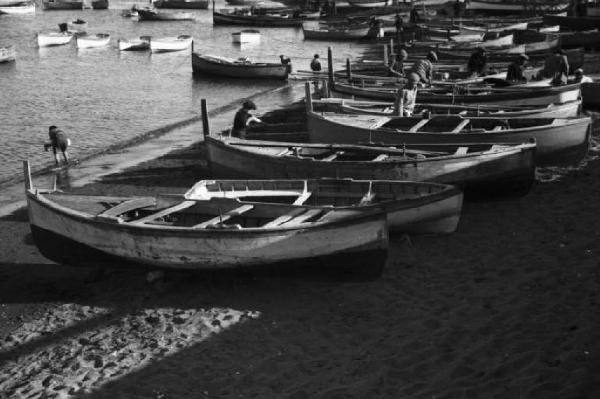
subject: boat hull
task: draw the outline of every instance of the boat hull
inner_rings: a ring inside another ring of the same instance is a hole
[[[150,49],[150,45],[151,39],[146,39],[118,40],[118,47],[120,51],[142,51]]]
[[[97,10],[108,9],[109,7],[109,0],[93,0],[91,4],[92,5],[92,9]]]
[[[250,43],[255,44],[260,43],[261,39],[260,32],[256,31],[242,31],[238,32],[232,33],[232,42],[238,44],[246,43]]]
[[[302,18],[285,18],[266,15],[237,15],[213,11],[213,23],[216,25],[234,25],[249,26],[272,27],[298,27],[302,26],[303,20]]]
[[[147,10],[140,9],[138,12],[139,21],[177,21],[194,20],[194,15],[190,12],[164,12],[166,11],[156,12]]]
[[[102,37],[98,37],[92,36],[93,37],[80,36],[76,38],[76,47],[79,49],[95,48],[99,48],[104,47],[108,45],[110,41],[110,34]]]
[[[0,63],[11,62],[16,60],[16,53],[15,46],[13,45],[12,45],[4,47],[0,47]]]
[[[291,157],[278,157],[242,150],[217,139],[209,137],[205,139],[211,171],[215,177],[266,178],[280,179],[301,178],[353,178],[359,180],[400,180],[427,181],[464,186],[466,196],[471,199],[510,195],[522,195],[528,192],[533,183],[535,166],[534,162],[535,144],[528,145],[504,152],[451,159],[445,158],[436,160],[401,162],[363,162],[357,161],[329,162]]]
[[[582,160],[588,151],[591,120],[587,118],[578,118],[569,123],[562,125],[545,125],[538,128],[516,129],[499,131],[448,133],[410,132],[400,132],[389,129],[384,130],[370,129],[348,124],[339,124],[312,112],[307,115],[309,136],[311,142],[326,143],[349,143],[372,142],[383,143],[387,145],[455,143],[527,143],[533,138],[537,145],[535,162],[539,165],[551,165],[574,164]]]
[[[211,59],[193,52],[192,57],[192,65],[193,73],[197,75],[210,75],[249,79],[287,79],[290,68],[288,65],[278,64],[267,64],[263,63],[249,64],[230,64],[211,60]]]
[[[192,0],[188,1],[184,0],[160,0],[153,3],[156,7],[160,8],[171,9],[208,9],[209,4],[209,0]]]
[[[77,9],[79,10],[83,8],[83,1],[63,1],[60,0],[56,1],[49,1],[51,2],[43,1],[43,8],[46,10],[68,10]]]
[[[188,50],[192,47],[193,39],[189,37],[185,39],[154,39],[150,41],[150,48],[153,53],[171,52]]]
[[[35,2],[30,2],[24,4],[20,3],[16,5],[10,6],[0,6],[0,14],[28,14],[35,13]]]
[[[64,45],[69,43],[74,37],[72,34],[58,34],[60,33],[45,34],[41,33],[37,35],[37,42],[39,47],[44,47]]]
[[[287,266],[296,262],[322,262],[318,266],[345,269],[351,267],[368,265],[380,275],[387,254],[388,240],[386,217],[383,213],[365,214],[354,219],[305,228],[285,229],[269,231],[190,230],[170,231],[159,228],[142,228],[93,220],[66,212],[29,191],[27,197],[29,218],[34,241],[43,255],[58,263],[75,266],[87,266],[94,265],[116,267],[144,265],[163,268],[197,270],[243,269],[272,264]],[[347,234],[351,227],[353,234]],[[368,260],[373,256],[374,262]]]

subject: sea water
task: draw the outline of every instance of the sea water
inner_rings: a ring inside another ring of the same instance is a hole
[[[18,176],[21,170],[21,160],[30,159],[34,171],[53,163],[52,154],[43,151],[43,143],[48,140],[48,126],[56,125],[67,133],[72,142],[71,157],[82,158],[142,135],[152,130],[199,114],[201,98],[206,98],[210,109],[222,106],[255,93],[284,85],[283,81],[253,81],[192,76],[190,51],[153,54],[149,52],[118,52],[117,45],[118,38],[134,38],[144,35],[159,37],[187,34],[194,36],[195,51],[234,58],[248,56],[251,60],[278,62],[280,53],[292,58],[293,70],[308,70],[313,53],[319,53],[325,66],[328,43],[303,40],[302,28],[258,28],[262,35],[260,44],[247,46],[232,43],[230,34],[245,28],[232,26],[212,26],[212,10],[193,10],[197,21],[141,22],[120,16],[122,11],[135,3],[112,0],[108,10],[45,11],[38,5],[35,15],[0,15],[0,45],[15,44],[17,52],[17,62],[0,65],[0,183]],[[57,31],[59,23],[72,21],[79,18],[87,22],[87,33],[111,33],[111,43],[105,48],[77,50],[74,42],[64,46],[37,48],[36,33],[42,31]],[[356,57],[363,45],[348,43],[335,43],[334,56],[340,64],[347,57]],[[225,6],[221,0],[216,8]]]

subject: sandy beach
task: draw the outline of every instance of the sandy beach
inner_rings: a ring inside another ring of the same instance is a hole
[[[96,270],[55,265],[42,258],[30,240],[26,213],[23,209],[1,219],[0,308],[0,391],[5,397],[146,398],[353,398],[600,398],[599,260],[600,224],[597,217],[600,188],[600,162],[592,161],[583,169],[570,172],[557,181],[537,184],[528,196],[514,200],[465,204],[457,233],[447,236],[393,236],[386,270],[379,280],[367,283],[341,283],[319,275],[308,276],[225,273],[201,274],[169,272],[165,278],[149,284],[145,271],[110,269],[101,274]],[[107,176],[74,192],[134,194],[181,191],[208,173],[200,144]]]

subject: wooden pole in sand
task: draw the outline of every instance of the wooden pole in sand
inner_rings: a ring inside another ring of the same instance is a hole
[[[386,44],[383,44],[383,61],[385,66],[388,66],[389,64],[388,49]]]
[[[32,183],[31,176],[30,165],[28,160],[24,160],[23,163],[23,171],[25,182],[25,190],[27,191],[32,189]]]
[[[312,97],[311,93],[310,84],[309,82],[305,82],[305,100],[306,112],[307,114],[311,112],[313,108],[312,105]]]
[[[333,64],[332,53],[332,49],[329,45],[328,50],[328,79],[330,88],[333,88],[334,86]]]
[[[351,66],[349,58],[347,58],[346,61],[346,72],[347,78],[349,82],[350,84],[352,79],[352,75]]]
[[[204,137],[206,137],[210,136],[210,132],[209,121],[208,116],[206,99],[201,99],[202,124],[203,128],[203,133]]]

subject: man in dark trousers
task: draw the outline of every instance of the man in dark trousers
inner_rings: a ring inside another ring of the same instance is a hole
[[[507,72],[506,80],[512,84],[525,83],[527,80],[524,74],[525,69],[527,62],[530,58],[525,54],[520,54],[514,62],[509,65]]]
[[[483,76],[487,67],[487,57],[485,49],[479,48],[473,52],[467,64],[467,69],[470,74],[476,76]]]
[[[57,149],[61,151],[65,164],[69,165],[69,156],[67,151],[70,141],[64,132],[53,125],[49,127],[49,134],[50,142],[43,145],[46,152],[50,147],[52,148],[55,160],[55,164],[58,166],[60,164]]]
[[[246,138],[246,129],[249,124],[253,122],[259,123],[263,122],[258,118],[251,114],[251,110],[256,110],[256,106],[253,101],[249,100],[245,100],[242,107],[235,115],[234,118],[233,126],[231,130],[231,136],[244,139]]]

